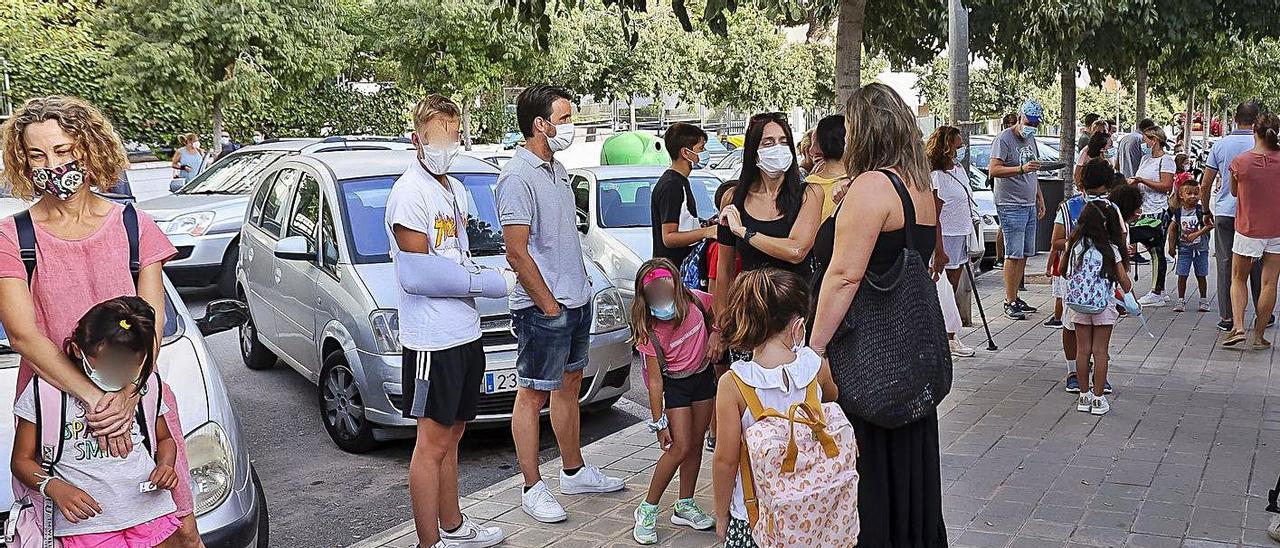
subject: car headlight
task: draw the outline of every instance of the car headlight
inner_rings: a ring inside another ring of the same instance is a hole
[[[375,345],[378,353],[391,355],[401,353],[401,347],[399,339],[398,311],[391,309],[382,309],[373,311],[370,318]]]
[[[207,211],[188,214],[177,217],[168,223],[164,231],[166,235],[181,235],[200,236],[206,233],[212,224],[216,216],[214,212]]]
[[[188,466],[190,473],[195,515],[202,515],[218,507],[231,493],[235,476],[235,463],[230,442],[223,428],[215,422],[207,422],[185,437],[186,443]]]
[[[628,327],[628,321],[627,316],[621,295],[616,288],[609,288],[597,294],[593,301],[593,319],[592,334],[599,334],[614,331]]]

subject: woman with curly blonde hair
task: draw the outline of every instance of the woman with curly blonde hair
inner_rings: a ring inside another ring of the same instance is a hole
[[[123,457],[134,451],[133,429],[138,398],[134,390],[106,390],[79,370],[84,364],[72,363],[60,344],[71,335],[80,317],[95,305],[120,296],[140,296],[156,311],[155,325],[163,325],[165,305],[162,267],[177,252],[149,215],[99,197],[93,191],[110,191],[128,163],[114,128],[96,107],[74,97],[52,96],[28,100],[0,129],[4,166],[0,181],[17,198],[34,201],[29,210],[0,221],[0,323],[5,326],[11,347],[22,357],[16,393],[22,393],[34,375],[84,403],[87,421],[97,444],[112,456]],[[183,436],[176,434],[178,485],[173,494],[182,523],[172,540],[179,546],[202,546],[195,522]],[[173,395],[166,387],[162,396],[171,413],[164,414],[170,431],[182,432]],[[34,263],[24,262],[22,238],[29,234],[34,244]],[[130,247],[134,218],[137,238],[136,277]]]

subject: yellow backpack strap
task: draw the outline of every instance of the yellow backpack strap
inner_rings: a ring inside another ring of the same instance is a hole
[[[729,372],[743,398],[748,410],[751,414],[754,420],[758,421],[765,416],[766,410],[760,400],[754,389],[743,381],[736,373],[731,370]]]
[[[810,417],[819,421],[825,422],[825,418],[822,413],[822,403],[819,394],[819,383],[816,376],[807,387],[805,401],[812,411],[817,413],[818,416]]]
[[[743,490],[744,503],[748,514],[748,524],[754,528],[759,518],[759,507],[754,488],[754,478],[751,470],[750,459],[744,431],[740,449],[740,460],[739,469]],[[763,406],[753,388],[748,385],[734,372],[730,370],[729,375],[734,381],[746,404],[749,412],[758,421],[764,413]]]

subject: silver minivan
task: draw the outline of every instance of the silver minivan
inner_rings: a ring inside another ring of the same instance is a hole
[[[414,151],[360,151],[296,155],[271,166],[254,189],[241,234],[236,290],[249,307],[251,320],[240,329],[243,361],[251,370],[272,367],[278,358],[318,385],[318,406],[325,428],[338,447],[351,452],[369,451],[381,440],[412,435],[414,421],[402,418],[401,349],[398,338],[398,294],[384,221],[386,200],[395,181],[416,158]],[[590,359],[579,402],[596,407],[609,407],[628,390],[632,358],[628,320],[621,296],[596,264],[588,262],[595,295]],[[477,299],[488,365],[481,390],[478,423],[506,423],[514,405],[516,343],[506,299]],[[472,252],[480,264],[497,267],[506,265],[494,191],[499,170],[491,163],[459,154],[449,174],[461,181],[470,194],[467,222]]]

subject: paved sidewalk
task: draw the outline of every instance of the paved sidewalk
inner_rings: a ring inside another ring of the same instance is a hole
[[[1112,411],[1100,418],[1074,411],[1073,398],[1062,390],[1066,367],[1061,354],[1060,332],[1039,325],[1053,309],[1048,286],[1032,277],[1023,298],[1042,309],[1027,321],[1014,322],[999,316],[1000,271],[980,277],[979,286],[999,351],[988,353],[981,327],[966,330],[963,340],[980,350],[976,358],[956,360],[953,390],[940,409],[945,518],[952,546],[1048,548],[1070,546],[1199,547],[1276,546],[1266,535],[1266,495],[1280,473],[1280,381],[1272,353],[1218,349],[1217,312],[1172,312],[1171,307],[1148,309],[1152,339],[1134,318],[1121,320],[1112,339]],[[519,476],[466,496],[463,510],[474,518],[503,526],[509,535],[506,546],[531,547],[635,546],[630,536],[633,509],[643,495],[659,452],[645,426],[636,424],[585,448],[588,461],[627,479],[628,490],[608,495],[560,497],[570,516],[566,524],[546,525],[534,522],[519,510]],[[675,484],[663,501],[661,546],[710,547],[715,535],[671,526],[668,520]],[[363,548],[413,546],[411,521],[353,546]],[[711,511],[708,453],[698,495],[699,502]],[[559,460],[543,465],[544,477],[558,478]],[[1043,257],[1028,272],[1043,271]],[[1136,284],[1145,289],[1150,282],[1145,277]]]

